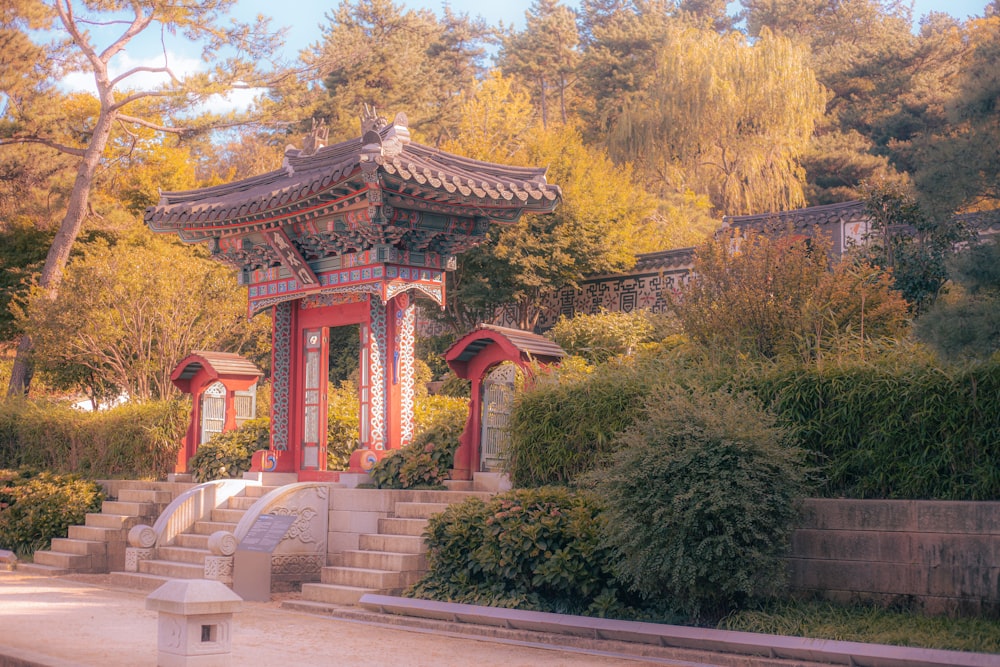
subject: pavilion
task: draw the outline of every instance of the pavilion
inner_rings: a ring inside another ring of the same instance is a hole
[[[154,232],[175,233],[186,243],[206,242],[214,258],[237,268],[239,282],[248,287],[249,317],[269,309],[273,317],[271,446],[270,471],[297,474],[300,480],[333,478],[326,473],[326,395],[329,327],[359,325],[361,340],[359,393],[360,447],[351,458],[351,470],[366,470],[387,451],[409,444],[413,435],[415,296],[445,305],[445,271],[455,268],[457,255],[485,241],[491,223],[511,226],[524,214],[551,213],[562,200],[559,187],[546,183],[544,168],[511,167],[464,158],[411,141],[405,116],[399,113],[392,123],[366,112],[360,138],[325,147],[319,132],[314,132],[303,151],[289,146],[281,169],[227,184],[183,192],[164,192],[158,205],[147,208],[144,220]]]

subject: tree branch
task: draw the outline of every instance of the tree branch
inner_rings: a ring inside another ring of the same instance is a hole
[[[124,114],[118,114],[117,119],[125,123],[130,123],[151,129],[155,131],[180,135],[185,135],[194,132],[194,128],[186,127],[175,127],[162,125],[155,123],[136,117]]]
[[[61,152],[78,157],[83,157],[86,150],[69,146],[42,137],[32,136],[28,137],[13,137],[5,139],[0,139],[0,145],[19,144],[24,144],[29,143],[40,144]]]
[[[116,77],[111,81],[111,85],[114,86],[126,79],[140,72],[159,73],[167,73],[175,84],[180,82],[169,67],[165,66],[161,67],[151,67],[141,66],[130,69]]]
[[[118,110],[137,100],[149,97],[169,97],[178,94],[179,91],[163,90],[157,91],[138,91],[127,96],[116,102],[108,107],[109,111],[113,112]]]
[[[118,53],[137,35],[144,31],[151,23],[155,15],[155,11],[151,10],[149,15],[145,16],[142,11],[142,6],[138,0],[131,0],[130,3],[135,17],[126,31],[100,54],[100,60],[105,64],[109,62],[112,57]]]

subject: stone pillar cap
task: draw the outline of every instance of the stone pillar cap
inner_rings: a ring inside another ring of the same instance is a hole
[[[243,602],[242,598],[221,582],[212,580],[182,579],[174,579],[165,583],[150,594],[146,599],[146,609],[186,616],[195,615],[233,613],[241,609]]]

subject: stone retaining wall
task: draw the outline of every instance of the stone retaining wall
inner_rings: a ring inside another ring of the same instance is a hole
[[[799,528],[793,532],[790,564],[790,579],[793,589],[816,593],[836,601],[866,600],[913,605],[931,614],[1000,615],[1000,502],[886,501],[812,499],[805,502]]]

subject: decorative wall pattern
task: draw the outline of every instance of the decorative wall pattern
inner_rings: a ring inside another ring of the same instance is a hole
[[[292,335],[291,316],[293,304],[288,301],[275,306],[273,312],[272,359],[272,395],[271,418],[271,449],[284,451],[288,449],[290,410],[290,388],[291,352]]]
[[[578,288],[567,287],[550,293],[543,299],[541,316],[534,330],[537,334],[552,328],[561,316],[572,317],[578,314],[595,314],[603,310],[611,312],[630,312],[637,309],[645,309],[657,313],[665,312],[668,307],[667,294],[678,289],[688,280],[693,264],[693,248],[638,255],[635,267],[629,273],[592,276],[581,281]],[[422,312],[417,313],[417,329],[422,336],[432,336],[454,334],[447,326],[430,318]],[[497,308],[491,324],[517,328],[520,320],[517,304]]]

